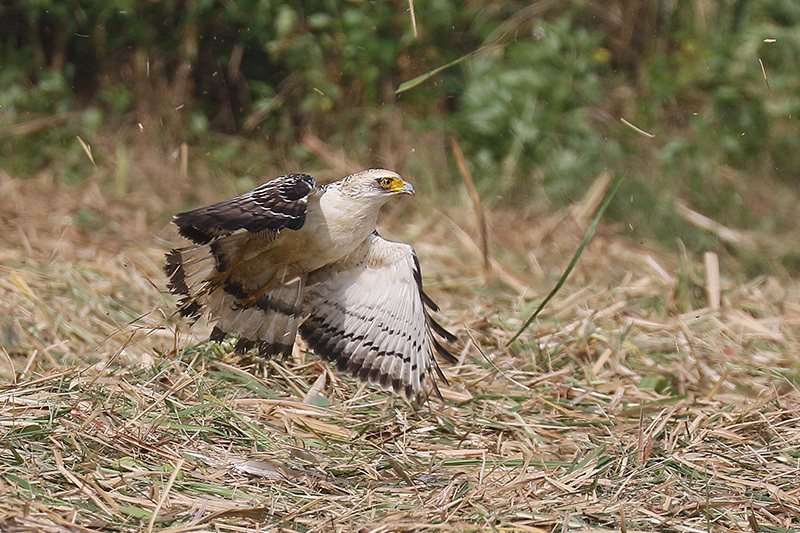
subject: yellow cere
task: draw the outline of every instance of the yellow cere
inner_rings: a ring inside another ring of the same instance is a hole
[[[393,177],[382,177],[380,181],[381,186],[388,189],[392,192],[402,192],[405,185],[405,183],[403,180]]]

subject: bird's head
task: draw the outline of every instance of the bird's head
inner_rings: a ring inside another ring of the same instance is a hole
[[[405,181],[395,172],[383,169],[369,169],[348,176],[342,180],[342,189],[349,195],[355,197],[381,199],[384,201],[393,196],[404,194],[408,194],[413,195],[415,192],[413,186],[409,183]]]

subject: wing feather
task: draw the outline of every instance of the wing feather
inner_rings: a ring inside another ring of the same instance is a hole
[[[313,178],[305,174],[289,174],[269,181],[249,192],[222,202],[176,215],[174,221],[183,236],[194,241],[194,245],[172,250],[167,254],[165,271],[169,278],[168,290],[180,296],[179,311],[185,316],[196,319],[205,313],[215,324],[214,339],[221,340],[230,333],[241,338],[236,350],[245,350],[258,344],[260,353],[290,354],[300,320],[300,307],[305,281],[303,276],[286,283],[274,281],[280,279],[290,279],[283,265],[260,262],[257,255],[276,243],[281,229],[299,230],[305,223],[308,202],[317,189]]]
[[[242,229],[254,233],[267,229],[275,231],[286,228],[296,230],[304,226],[308,196],[315,187],[315,181],[311,176],[304,174],[290,174],[275,178],[244,194],[215,204],[175,215],[174,222],[178,226],[180,234],[198,244],[206,244],[220,237]]]
[[[412,247],[406,244],[387,241],[373,233],[361,247],[340,261],[309,274],[302,309],[305,320],[300,326],[300,335],[320,357],[337,363],[339,369],[350,373],[359,379],[389,387],[415,401],[428,396],[428,379],[435,374],[444,381],[444,377],[434,357],[435,352],[450,355],[437,339],[437,335],[449,340],[453,336],[432,320],[425,307],[434,307],[429,298],[423,294],[418,262]]]
[[[357,249],[339,261],[308,273],[307,267],[292,269],[288,256],[285,264],[282,251],[265,261],[262,251],[274,252],[291,232],[305,226],[308,206],[324,188],[317,188],[314,179],[304,174],[289,174],[272,180],[247,193],[222,202],[176,215],[173,219],[181,234],[195,245],[170,251],[165,265],[170,291],[181,297],[179,311],[192,319],[205,314],[216,324],[211,338],[222,341],[228,334],[239,336],[235,351],[244,351],[257,346],[260,353],[290,353],[297,332],[320,357],[335,362],[338,368],[364,381],[379,384],[418,402],[432,391],[438,394],[437,379],[447,383],[434,355],[455,361],[440,339],[451,342],[456,338],[434,320],[428,312],[439,309],[423,290],[419,264],[412,246],[383,240],[377,233],[370,235]],[[288,245],[285,256],[294,250]]]

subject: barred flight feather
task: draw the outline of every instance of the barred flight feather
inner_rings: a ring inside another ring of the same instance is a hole
[[[222,202],[174,216],[180,233],[195,244],[168,252],[165,267],[169,290],[179,296],[179,313],[195,320],[205,314],[214,324],[210,339],[218,342],[230,335],[238,337],[234,350],[241,353],[256,348],[260,355],[290,354],[298,332],[314,352],[356,378],[383,386],[418,402],[428,397],[430,389],[437,393],[436,377],[447,383],[433,354],[455,361],[439,339],[452,342],[456,338],[431,318],[429,311],[439,309],[422,289],[422,279],[416,255],[410,245],[383,240],[375,231],[378,210],[392,195],[413,193],[413,188],[392,171],[372,168],[321,188],[306,174],[291,174],[276,178],[247,193]]]
[[[434,372],[441,373],[433,354],[438,343],[429,326],[435,323],[424,309],[427,298],[423,297],[413,249],[409,245],[387,241],[373,234],[362,246],[344,259],[309,276],[303,310],[308,317],[300,326],[300,334],[317,355],[337,363],[338,368],[362,380],[389,387],[417,401],[427,393],[427,382]],[[446,358],[454,359],[442,346]],[[445,330],[436,324],[437,333]]]

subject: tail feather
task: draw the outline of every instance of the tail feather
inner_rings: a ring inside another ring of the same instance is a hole
[[[241,258],[242,247],[237,234],[208,243],[170,250],[166,257],[165,272],[169,278],[168,289],[179,297],[179,311],[182,315],[196,319],[205,314],[215,325],[210,339],[220,341],[230,334],[240,337],[235,349],[238,353],[258,346],[260,354],[291,354],[301,315],[300,308],[305,282],[305,276],[288,275],[287,269],[264,268],[262,264],[252,265],[248,258]]]
[[[214,275],[218,273],[217,265],[219,261],[210,245],[195,245],[186,247],[174,249],[167,253],[164,270],[169,279],[168,287],[174,294],[193,295],[199,293],[199,287],[204,284]],[[221,249],[219,253],[226,253]]]
[[[268,310],[264,314],[264,318],[256,332],[256,337],[266,342],[271,346],[261,346],[260,350],[272,350],[271,355],[281,355],[286,356],[290,354],[292,349],[299,325],[301,315],[300,308],[305,282],[304,277],[299,277],[290,282],[268,293],[270,305]]]
[[[256,345],[255,341],[242,337],[237,342],[234,348],[235,353],[240,354],[244,354]]]
[[[223,330],[216,325],[215,325],[208,339],[213,342],[222,342],[226,338],[228,334]]]
[[[169,279],[167,287],[174,294],[180,296],[178,311],[184,316],[196,319],[202,312],[203,303],[199,298],[204,281],[212,275],[214,270],[214,262],[213,257],[208,255],[208,246],[192,246],[187,248],[173,249],[166,256],[165,272]]]

